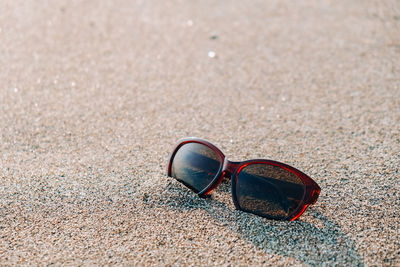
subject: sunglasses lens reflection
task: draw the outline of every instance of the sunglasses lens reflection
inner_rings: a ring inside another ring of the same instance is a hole
[[[222,166],[222,160],[216,152],[207,146],[197,143],[187,143],[180,147],[174,156],[171,168],[171,176],[176,178],[197,193],[206,188],[214,179]]]
[[[293,211],[297,209],[303,197],[305,190],[305,185],[299,177],[293,173],[281,167],[267,164],[260,164],[251,164],[243,168],[237,175],[236,190],[236,195],[238,203],[241,209],[262,216],[274,219],[287,219]]]

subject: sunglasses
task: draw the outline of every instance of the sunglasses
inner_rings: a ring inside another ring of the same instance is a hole
[[[233,202],[237,209],[271,219],[292,221],[298,218],[310,204],[315,203],[321,190],[317,183],[304,173],[286,164],[270,160],[257,159],[240,162],[229,161],[219,149],[208,141],[197,138],[187,138],[179,140],[171,155],[168,167],[168,176],[173,177],[195,192],[201,197],[205,197],[221,183],[224,178],[231,178],[231,187]]]

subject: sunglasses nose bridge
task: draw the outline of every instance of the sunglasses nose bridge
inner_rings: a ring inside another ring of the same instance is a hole
[[[224,177],[231,178],[232,174],[236,171],[237,168],[240,163],[241,162],[234,162],[230,161],[227,159],[225,159],[223,167]]]

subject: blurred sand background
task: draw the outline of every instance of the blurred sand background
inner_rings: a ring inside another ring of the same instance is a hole
[[[257,266],[262,265],[327,265],[352,266],[373,265],[400,266],[400,250],[400,1],[389,1],[270,1],[53,1],[1,0],[0,8],[0,265],[29,264],[79,264],[195,265]],[[177,140],[188,135],[205,138],[221,148],[231,160],[269,158],[295,166],[315,179],[322,189],[319,201],[294,222],[272,221],[235,210],[231,199],[229,183],[223,184],[206,200],[201,199],[174,180],[166,177],[167,158]]]

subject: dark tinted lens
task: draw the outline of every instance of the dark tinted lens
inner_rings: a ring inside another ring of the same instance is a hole
[[[237,200],[241,209],[263,216],[278,219],[285,219],[297,208],[304,195],[305,187],[301,179],[293,173],[283,168],[276,166],[264,164],[252,164],[243,168],[238,175],[236,186],[236,194]]]
[[[188,143],[180,147],[174,157],[171,168],[171,175],[185,184],[196,192],[200,192],[208,186],[216,176],[222,164],[222,160],[216,152],[207,146],[197,143]]]

